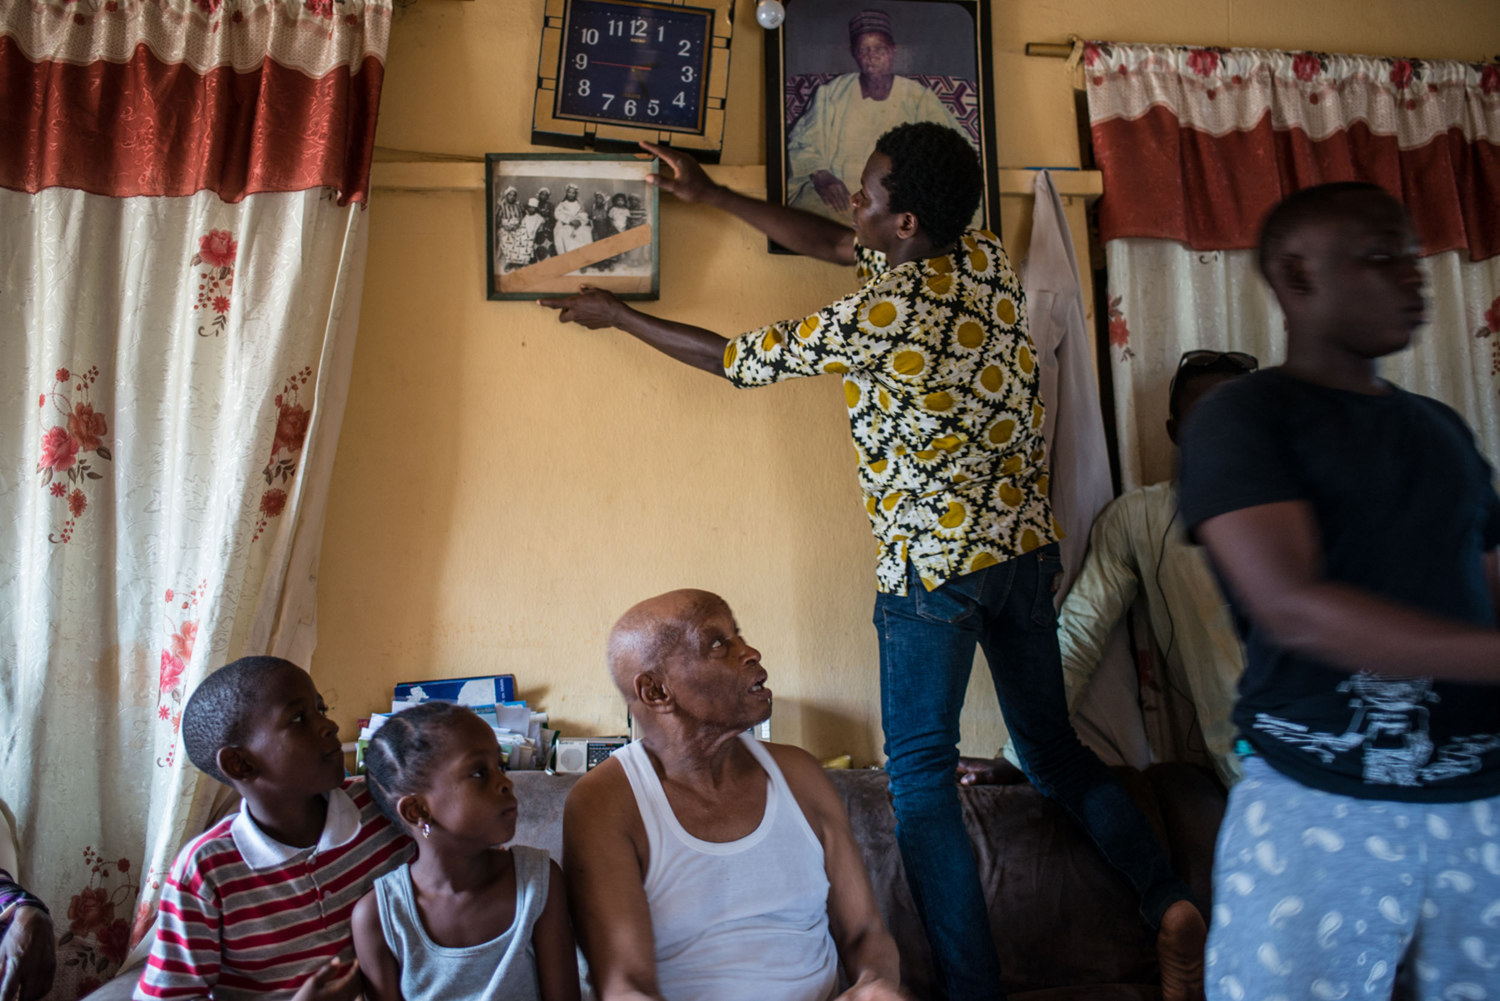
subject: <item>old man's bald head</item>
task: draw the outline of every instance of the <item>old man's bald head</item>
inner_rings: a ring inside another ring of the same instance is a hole
[[[692,635],[707,611],[728,607],[722,598],[709,592],[693,589],[680,589],[643,600],[627,610],[613,626],[608,639],[607,662],[612,678],[629,705],[636,701],[635,680],[640,674],[663,668]]]
[[[716,595],[698,590],[679,590],[638,603],[622,617],[611,632],[608,650],[609,667],[616,684],[642,727],[666,725],[701,737],[706,734],[734,735],[770,716],[772,695],[759,651],[746,642],[727,603]]]

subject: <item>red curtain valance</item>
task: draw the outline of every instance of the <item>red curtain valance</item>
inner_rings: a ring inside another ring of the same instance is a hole
[[[187,4],[145,1],[128,5],[106,2],[80,14],[72,4],[60,11],[50,5],[6,5],[21,18],[0,30],[0,187],[32,193],[57,185],[110,196],[183,196],[206,190],[231,203],[254,193],[331,188],[341,204],[366,201],[383,70],[383,60],[360,42],[388,31],[389,7],[341,5],[335,23],[332,2],[220,4],[217,0],[195,0]],[[192,33],[181,30],[187,17],[211,21]],[[178,38],[201,40],[190,50]]]
[[[1465,249],[1475,261],[1500,254],[1500,66],[1300,53],[1087,43],[1084,57],[1095,158],[1105,178],[1099,209],[1102,239],[1141,237],[1173,239],[1201,250],[1254,248],[1262,219],[1272,206],[1292,191],[1326,181],[1363,180],[1382,185],[1407,204],[1428,253]]]

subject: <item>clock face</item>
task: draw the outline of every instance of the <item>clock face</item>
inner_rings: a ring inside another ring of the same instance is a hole
[[[559,118],[616,123],[674,131],[703,133],[704,99],[714,15],[712,10],[646,3],[621,3],[608,0],[574,0],[569,4],[559,70],[555,115]]]

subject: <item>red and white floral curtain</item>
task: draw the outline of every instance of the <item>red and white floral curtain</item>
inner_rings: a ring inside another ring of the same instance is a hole
[[[186,762],[177,733],[185,695],[207,671],[245,653],[272,652],[306,663],[313,647],[316,564],[329,477],[350,373],[365,249],[364,205],[391,15],[390,0],[0,0],[0,408],[0,795],[20,834],[21,879],[51,905],[60,935],[58,998],[75,998],[111,974],[150,925],[162,876],[185,838],[202,827],[218,789]]]
[[[1171,448],[1164,432],[1168,383],[1182,352],[1199,347],[1250,351],[1265,365],[1280,362],[1284,348],[1281,314],[1257,273],[1253,253],[1261,220],[1275,203],[1295,190],[1326,181],[1361,180],[1379,183],[1407,205],[1423,243],[1433,318],[1414,348],[1384,363],[1384,374],[1400,385],[1449,402],[1473,426],[1490,461],[1500,467],[1500,124],[1500,65],[1312,53],[1091,42],[1084,45],[1083,58],[1095,156],[1105,182],[1098,214],[1109,266],[1109,324],[1122,478],[1131,487],[1171,476]]]

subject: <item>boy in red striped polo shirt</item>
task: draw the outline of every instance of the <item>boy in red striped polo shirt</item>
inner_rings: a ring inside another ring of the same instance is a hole
[[[242,808],[187,845],[178,857],[163,890],[156,938],[135,994],[136,1001],[212,998],[216,1001],[353,1001],[362,987],[355,962],[349,919],[355,904],[380,876],[408,860],[414,852],[410,839],[382,816],[360,778],[346,779],[337,728],[307,672],[280,658],[247,656],[209,675],[190,698],[181,719],[185,748],[195,767],[234,788],[243,798]]]

